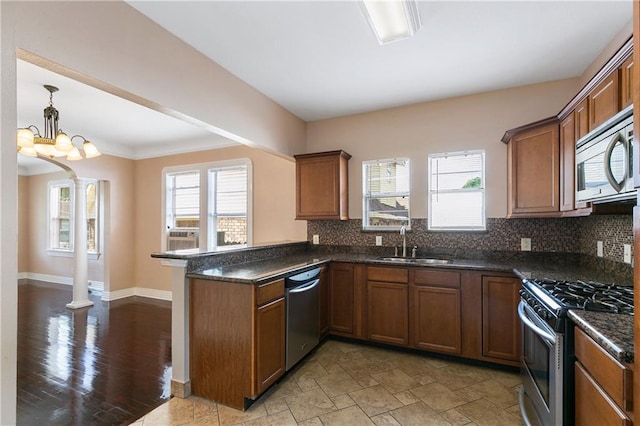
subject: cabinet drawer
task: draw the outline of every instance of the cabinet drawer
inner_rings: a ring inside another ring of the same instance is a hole
[[[257,290],[257,305],[259,306],[276,299],[284,296],[284,278],[276,281],[265,284],[259,286]]]
[[[443,270],[414,270],[413,283],[416,285],[424,285],[440,287],[456,288],[460,288],[461,278],[460,272]]]
[[[575,362],[575,422],[576,426],[589,425],[614,425],[627,426],[632,424],[631,420],[620,410],[589,373],[585,369],[580,362]]]
[[[390,282],[399,283],[408,283],[408,270],[406,269],[393,268],[379,267],[367,267],[367,279],[370,281]]]
[[[575,332],[575,351],[576,357],[589,373],[618,406],[626,410],[631,410],[633,397],[632,393],[633,381],[633,371],[620,363],[609,354],[580,329],[576,327]]]

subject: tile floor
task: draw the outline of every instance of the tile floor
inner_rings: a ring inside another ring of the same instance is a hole
[[[317,350],[262,396],[245,413],[193,396],[187,399],[174,398],[135,422],[133,426],[166,425],[352,425],[522,425],[518,404],[518,392],[521,382],[518,374],[505,371],[422,355],[333,340],[327,340]]]

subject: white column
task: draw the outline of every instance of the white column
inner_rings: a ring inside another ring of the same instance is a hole
[[[87,180],[73,177],[74,185],[74,255],[75,267],[73,281],[73,299],[71,303],[67,304],[67,308],[74,309],[93,306],[93,302],[88,299],[88,280],[87,233],[86,194]]]
[[[172,358],[172,369],[171,394],[177,397],[186,398],[191,395],[191,389],[189,363],[189,288],[188,280],[185,277],[187,261],[178,259],[162,259],[160,264],[172,267],[172,342],[171,346]]]

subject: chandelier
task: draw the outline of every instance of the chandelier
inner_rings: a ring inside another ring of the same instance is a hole
[[[77,138],[82,140],[82,150],[84,153],[84,158],[93,158],[101,155],[95,145],[81,135],[75,135],[71,138],[58,127],[59,112],[53,105],[53,94],[59,90],[56,86],[44,85],[44,88],[50,93],[49,98],[49,106],[44,109],[44,135],[41,135],[39,129],[34,125],[30,125],[25,128],[19,128],[17,132],[17,141],[18,153],[33,157],[40,155],[45,156],[50,158],[66,156],[66,160],[81,160],[83,156],[73,142]]]

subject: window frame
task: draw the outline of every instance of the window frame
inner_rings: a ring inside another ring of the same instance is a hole
[[[75,183],[73,179],[60,179],[47,182],[47,247],[46,251],[49,256],[66,257],[73,257],[75,250],[74,246],[75,218]],[[69,248],[67,249],[56,247],[52,247],[52,190],[55,187],[69,187]],[[94,184],[96,191],[96,200],[95,237],[94,250],[87,249],[88,259],[95,260],[101,256],[103,202],[102,195],[102,184],[100,180],[91,178],[79,178],[85,181],[85,192],[90,184]],[[89,220],[88,213],[85,219]],[[87,235],[87,244],[90,241]]]
[[[199,251],[210,252],[249,246],[253,243],[253,164],[250,158],[239,158],[241,159],[226,160],[166,167],[161,170],[162,182],[161,235],[161,252],[167,251],[167,239],[169,231],[167,217],[167,175],[172,174],[191,171],[198,171],[200,178],[199,220],[198,237]],[[246,221],[247,243],[242,245],[220,246],[210,236],[209,212],[211,194],[209,188],[209,170],[236,168],[243,166],[247,168],[247,217]],[[175,228],[185,230],[194,228]]]
[[[427,178],[427,221],[428,231],[432,231],[436,232],[441,231],[476,232],[486,232],[486,151],[482,149],[469,150],[453,152],[433,153],[428,155],[427,166],[428,173]],[[459,156],[477,155],[481,154],[481,187],[477,189],[473,188],[444,190],[436,190],[440,193],[458,194],[466,192],[469,193],[481,193],[482,204],[481,208],[482,212],[482,226],[434,226],[433,221],[432,194],[431,180],[432,178],[432,159]]]
[[[411,230],[411,159],[406,157],[384,159],[368,160],[362,162],[362,227],[363,231],[399,231],[404,226],[406,230]],[[386,193],[381,192],[377,193],[375,197],[372,197],[368,187],[369,179],[368,181],[367,166],[371,164],[398,162],[406,162],[408,169],[408,186],[409,190],[406,192],[399,191]],[[369,216],[368,201],[377,198],[385,198],[387,197],[406,197],[408,200],[408,206],[407,210],[408,216],[406,225],[401,225],[373,226],[369,224]]]

